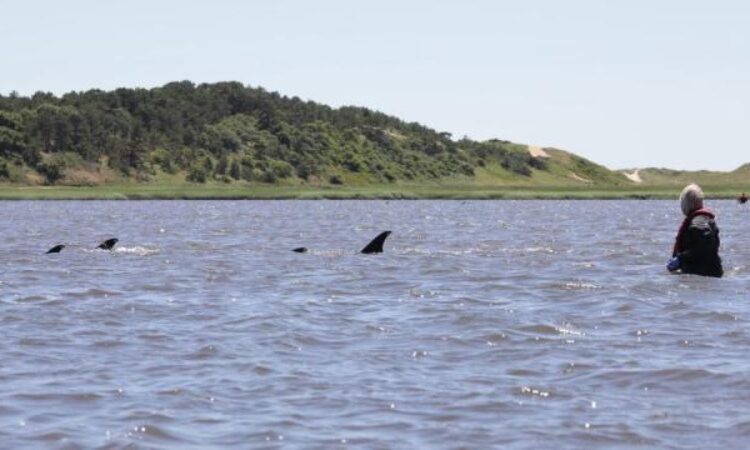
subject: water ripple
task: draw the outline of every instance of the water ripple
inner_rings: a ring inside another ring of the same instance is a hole
[[[330,201],[311,202],[189,201],[161,202],[2,202],[0,281],[0,360],[0,436],[4,448],[515,448],[743,448],[750,435],[745,402],[750,396],[746,358],[749,340],[747,295],[749,250],[745,211],[728,202],[711,202],[719,214],[727,276],[722,281],[666,274],[663,267],[681,214],[675,202],[409,201]],[[382,255],[361,255],[357,253],[376,233],[393,229]],[[89,243],[107,235],[121,239],[114,252],[96,250]],[[43,255],[52,242],[74,243],[59,255]],[[303,244],[312,250],[303,256],[290,250]]]

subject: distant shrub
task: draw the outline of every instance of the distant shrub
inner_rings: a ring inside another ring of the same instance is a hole
[[[37,165],[36,169],[38,173],[45,177],[45,183],[49,185],[53,185],[63,177],[65,167],[63,162],[59,161],[51,160],[41,162]]]
[[[548,164],[546,159],[537,157],[531,157],[529,161],[529,165],[534,168],[540,170],[547,170],[548,168]]]
[[[302,163],[296,166],[295,170],[298,177],[302,179],[309,179],[309,177],[315,174],[313,165]]]
[[[203,167],[206,173],[209,174],[213,172],[214,170],[214,166],[213,162],[211,158],[207,156],[203,158]]]
[[[152,164],[158,165],[164,173],[174,174],[176,171],[175,167],[174,167],[172,155],[164,148],[158,148],[151,153],[150,158]]]
[[[207,174],[205,168],[200,166],[193,166],[190,170],[186,178],[187,181],[195,183],[205,183],[207,178]]]
[[[256,167],[256,163],[252,157],[248,156],[243,156],[240,161],[240,164],[244,167],[250,168],[251,169]]]
[[[273,173],[274,180],[279,179],[288,178],[293,175],[294,171],[293,167],[288,163],[284,161],[275,160],[271,160],[268,165],[267,172]]]
[[[54,185],[58,181],[64,177],[66,168],[79,166],[83,164],[83,161],[80,155],[70,152],[63,152],[54,154],[39,162],[35,168],[39,174],[45,177],[45,183],[49,185]]]
[[[530,167],[526,164],[526,160],[523,156],[516,153],[507,153],[503,158],[501,162],[501,166],[506,169],[517,174],[524,176],[530,176],[532,173]]]
[[[333,185],[342,185],[344,184],[343,180],[340,176],[336,174],[329,177],[329,183]]]
[[[228,166],[229,164],[227,158],[223,155],[219,160],[215,167],[215,174],[219,175],[223,175],[227,173]]]
[[[10,177],[10,171],[7,162],[3,161],[1,162],[0,163],[0,179],[9,179]]]
[[[277,178],[273,171],[269,169],[267,169],[262,172],[261,181],[267,183],[273,183],[277,181]]]
[[[241,140],[233,130],[229,129],[227,124],[208,125],[198,139],[199,145],[213,154],[218,156],[230,152],[235,152],[239,150],[241,146]]]
[[[461,163],[460,167],[459,165],[459,170],[461,174],[469,176],[473,176],[474,174],[474,169],[470,164],[466,163]]]
[[[348,170],[352,172],[360,172],[364,167],[363,163],[359,157],[354,155],[351,153],[346,153],[344,161],[343,166]]]
[[[255,178],[254,173],[257,169],[244,165],[242,165],[241,168],[241,178],[246,181],[251,181]]]
[[[242,174],[241,170],[240,165],[237,160],[233,160],[230,166],[229,171],[229,176],[235,180],[239,180],[241,178]]]
[[[136,180],[139,182],[147,182],[151,180],[152,179],[152,175],[144,171],[138,171],[135,175]]]

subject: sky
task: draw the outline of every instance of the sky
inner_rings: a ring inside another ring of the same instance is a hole
[[[642,167],[730,170],[750,161],[750,2],[739,0],[451,0],[315,0],[233,0],[25,1],[0,0],[0,93],[68,92],[94,88],[155,87],[171,81],[188,80],[198,83],[229,80],[335,106],[359,105],[454,134],[481,140],[495,138],[566,149],[614,169]]]

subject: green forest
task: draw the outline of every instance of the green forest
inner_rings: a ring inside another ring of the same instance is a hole
[[[122,88],[107,92],[95,89],[56,96],[42,91],[27,97],[14,93],[0,96],[0,181],[23,184],[99,185],[115,177],[142,182],[169,175],[193,183],[231,183],[239,181],[263,184],[288,183],[319,185],[378,184],[404,181],[415,182],[453,177],[473,177],[478,169],[488,166],[500,168],[520,177],[529,177],[535,172],[548,170],[546,160],[530,156],[526,146],[499,140],[479,142],[466,138],[454,140],[451,135],[361,107],[332,107],[233,82],[203,84],[181,81],[150,89]]]

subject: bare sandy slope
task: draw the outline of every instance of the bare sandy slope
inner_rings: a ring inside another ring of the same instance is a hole
[[[584,178],[573,172],[570,172],[570,178],[575,179],[573,180],[580,181],[586,183],[592,183],[592,181],[588,179]]]
[[[551,156],[542,148],[538,146],[533,146],[529,145],[528,150],[532,157],[546,158],[550,158]]]
[[[624,174],[627,178],[635,183],[639,183],[637,184],[643,183],[643,181],[639,174],[640,170],[641,169],[636,169],[635,171],[631,173],[623,172]]]

